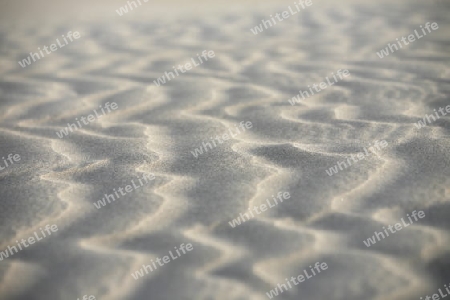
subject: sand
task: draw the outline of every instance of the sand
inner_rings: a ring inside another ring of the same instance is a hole
[[[390,300],[417,299],[432,294],[450,282],[450,138],[450,118],[446,115],[419,130],[414,124],[438,108],[450,105],[449,6],[445,1],[313,1],[313,5],[255,36],[250,30],[269,16],[287,9],[294,1],[270,3],[227,1],[212,3],[146,3],[120,18],[115,11],[126,1],[74,2],[17,2],[0,5],[0,157],[18,153],[22,160],[0,171],[0,252],[48,224],[57,224],[58,231],[0,262],[0,299],[82,299],[83,295],[94,295],[96,299],[207,300],[269,299],[265,293],[318,262],[327,262],[328,269],[277,296],[276,299]],[[17,63],[31,52],[51,43],[69,31],[80,31],[80,38],[24,68]],[[438,22],[439,29],[381,59],[375,53],[428,22]],[[425,218],[367,248],[363,242],[385,226],[399,222],[413,211],[425,211]],[[192,243],[194,249],[135,281],[131,274],[182,244]],[[196,58],[204,50],[213,50],[216,56],[158,87],[152,82],[174,67]],[[117,104],[118,108],[60,139],[55,133],[108,102]],[[92,203],[150,172],[156,179],[97,210]],[[351,75],[293,106],[288,101],[296,94],[346,68]],[[267,202],[279,192],[290,192],[290,198],[234,228],[228,223],[249,209]],[[384,139],[388,147],[328,177],[326,170]],[[244,122],[251,121],[252,128],[218,144],[196,158],[190,152]]]

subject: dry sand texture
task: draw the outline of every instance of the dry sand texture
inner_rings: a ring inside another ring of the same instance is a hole
[[[293,5],[293,1],[263,2],[249,1],[161,3],[150,1],[120,17],[115,11],[127,1],[42,1],[21,1],[2,1],[0,9],[0,157],[19,153],[21,160],[0,171],[0,252],[48,224],[56,224],[59,231],[0,261],[0,299],[69,300],[91,295],[101,300],[213,300],[269,299],[265,293],[318,262],[327,262],[328,269],[277,296],[276,299],[331,300],[408,300],[428,296],[450,282],[450,139],[450,117],[443,116],[419,130],[414,124],[432,111],[450,104],[449,7],[447,1],[313,1],[311,6],[255,36],[250,30],[264,19]],[[423,211],[427,217],[367,248],[362,242],[413,211]],[[17,62],[70,31],[79,31],[80,38],[22,69]],[[439,29],[381,59],[375,53],[428,22],[437,22]],[[194,249],[137,280],[130,275],[143,265],[163,256],[183,243],[191,243]],[[213,50],[216,56],[158,87],[152,81],[205,50]],[[351,75],[293,106],[287,100],[340,69],[348,69]],[[259,206],[281,191],[288,191],[292,197],[233,229],[228,222],[255,206]],[[388,147],[328,177],[326,170],[377,141],[386,140]],[[117,104],[118,108],[60,139],[55,133],[108,102]],[[94,208],[94,202],[150,172],[156,178],[100,209]],[[222,135],[243,121],[250,121],[253,127],[196,157],[190,152],[217,135]]]

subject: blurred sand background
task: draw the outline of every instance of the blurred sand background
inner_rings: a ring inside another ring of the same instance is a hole
[[[147,2],[120,18],[115,11],[127,1],[18,1],[0,1],[0,156],[18,152],[22,161],[0,172],[0,252],[45,224],[58,224],[59,232],[0,262],[0,299],[41,300],[76,299],[88,294],[102,300],[216,300],[267,299],[266,292],[318,261],[327,263],[330,269],[282,294],[275,299],[332,300],[396,300],[419,299],[450,282],[450,140],[450,117],[445,117],[419,130],[413,124],[434,110],[450,104],[449,4],[445,1],[314,1],[312,6],[255,36],[249,30],[272,14],[285,10],[293,1],[181,1]],[[157,180],[98,211],[92,203],[138,176],[152,172]],[[60,140],[54,133],[108,101],[118,103],[120,109]],[[130,274],[181,243],[192,243],[195,250],[136,281]],[[280,191],[289,191],[292,199],[233,229],[227,222]],[[425,210],[426,218],[368,248],[362,242],[387,225],[395,223],[413,210]],[[384,151],[330,177],[324,171],[375,141],[384,139],[390,144]],[[81,32],[81,38],[23,69],[16,63],[43,45],[48,45],[70,30]],[[287,101],[309,85],[320,81],[339,69],[348,69],[352,76],[292,107]],[[427,22],[438,22],[439,29],[381,60],[375,53],[399,37],[408,35]],[[254,128],[195,159],[190,151],[242,121],[251,121]],[[215,50],[216,57],[158,88],[153,80],[204,50]]]

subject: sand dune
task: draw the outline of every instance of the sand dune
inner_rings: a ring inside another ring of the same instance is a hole
[[[449,283],[450,225],[450,120],[447,115],[419,129],[414,124],[438,108],[450,105],[448,4],[443,1],[319,2],[254,36],[250,29],[294,3],[221,2],[206,4],[148,3],[121,17],[114,12],[126,2],[60,3],[49,2],[48,10],[29,3],[31,12],[20,9],[26,2],[4,5],[0,35],[0,157],[18,153],[22,160],[0,171],[1,209],[0,253],[47,224],[58,224],[58,232],[0,261],[0,299],[81,299],[85,295],[94,295],[97,299],[210,300],[268,299],[265,293],[318,262],[326,262],[330,268],[281,294],[275,299],[392,300],[420,299]],[[427,22],[437,22],[440,29],[380,60],[376,52]],[[363,242],[385,226],[394,224],[414,210],[423,210],[427,217],[367,248]],[[17,63],[69,31],[80,31],[81,38],[23,68]],[[195,249],[135,281],[131,274],[184,243],[193,244]],[[338,70],[349,69],[351,76],[292,106],[288,100]],[[158,87],[152,82],[205,50],[213,50],[216,56]],[[256,206],[263,205],[280,191],[288,191],[292,197],[234,228],[228,222]],[[93,203],[151,172],[156,179],[97,210]],[[325,171],[383,139],[389,146],[329,177]],[[119,107],[59,139],[56,133],[109,102]],[[254,126],[194,157],[191,151],[239,126],[240,121],[250,121]]]

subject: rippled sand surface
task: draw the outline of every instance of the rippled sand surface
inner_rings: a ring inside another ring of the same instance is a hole
[[[266,292],[318,261],[328,263],[329,269],[282,294],[275,299],[334,300],[389,300],[418,299],[450,282],[450,117],[443,117],[420,130],[413,124],[440,107],[450,105],[450,82],[449,5],[444,1],[313,2],[312,6],[256,36],[249,31],[272,14],[285,10],[292,2],[279,2],[274,6],[251,3],[208,11],[198,3],[189,7],[189,13],[181,13],[183,5],[155,13],[156,3],[148,3],[121,18],[114,12],[124,1],[100,6],[110,18],[83,14],[80,9],[56,22],[33,23],[33,18],[13,20],[0,28],[0,156],[18,152],[22,161],[0,172],[0,252],[47,224],[57,224],[58,232],[0,262],[0,299],[81,299],[83,295],[94,295],[96,299],[207,300],[267,299]],[[71,30],[79,30],[81,38],[23,69],[16,62]],[[388,224],[394,224],[414,210],[423,210],[427,217],[368,248],[362,242]],[[439,29],[381,60],[375,53],[428,22],[438,22]],[[183,243],[192,243],[194,250],[136,281],[130,274]],[[120,108],[60,140],[55,133],[107,102],[116,102]],[[287,100],[340,69],[349,69],[351,76],[292,107]],[[184,64],[203,50],[213,50],[216,57],[159,87],[152,82],[178,64]],[[325,170],[368,146],[376,140],[386,140],[388,148],[330,177]],[[233,229],[228,222],[281,191],[288,191],[292,198]],[[156,180],[98,210],[92,203],[146,173],[155,173]],[[213,136],[226,132],[242,121],[251,121],[254,127],[195,158],[191,152]]]

